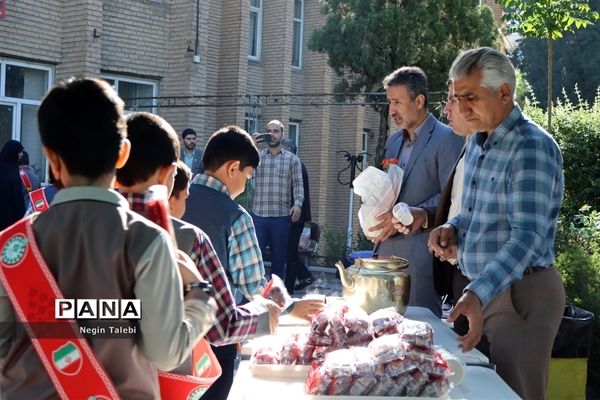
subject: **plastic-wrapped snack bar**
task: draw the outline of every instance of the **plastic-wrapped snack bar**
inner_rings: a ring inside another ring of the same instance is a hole
[[[333,340],[329,336],[314,334],[315,333],[311,334],[310,338],[315,345],[315,346],[319,347],[320,346],[329,346],[333,344]]]
[[[257,350],[252,357],[254,363],[259,364],[279,364],[280,358],[279,360],[281,348],[278,346],[277,348],[271,347],[262,347]]]
[[[409,374],[405,374],[399,376],[395,379],[396,385],[400,387],[401,389],[401,393],[404,394],[408,385],[413,379],[411,375]]]
[[[438,377],[450,377],[453,373],[449,367],[448,363],[442,356],[442,355],[436,352],[436,359],[432,362],[423,363],[418,367],[421,371],[426,373],[431,376]]]
[[[326,374],[323,368],[319,366],[315,361],[313,363],[307,375],[305,383],[306,383],[306,393],[316,395],[323,395],[327,394],[332,378]]]
[[[328,395],[343,395],[347,394],[352,384],[352,376],[340,376],[333,379],[331,383],[327,392]]]
[[[332,377],[335,378],[343,376],[350,376],[355,373],[356,369],[355,353],[353,349],[342,349],[331,352],[326,355],[323,367],[326,373]]]
[[[422,390],[421,395],[423,397],[440,397],[447,393],[452,389],[452,385],[447,378],[434,378],[429,381]]]
[[[299,356],[298,363],[302,365],[309,365],[312,360],[312,357],[315,349],[315,345],[311,339],[309,335],[305,336],[306,341],[300,342],[301,347]]]
[[[409,345],[407,349],[407,357],[420,363],[427,363],[431,364],[435,363],[438,359],[438,353],[434,349],[428,348],[424,348],[413,345]]]
[[[374,339],[368,346],[377,361],[382,364],[404,357],[406,353],[405,344],[399,334],[394,334],[390,335],[387,335]]]
[[[346,329],[350,332],[361,333],[368,333],[370,326],[369,316],[363,309],[355,307],[350,307],[347,311],[343,316],[343,324]]]
[[[280,363],[286,365],[295,365],[298,361],[300,357],[302,350],[302,346],[301,342],[307,342],[306,335],[302,338],[303,335],[296,333],[292,334],[284,344],[280,354]]]
[[[359,376],[373,376],[376,372],[376,367],[377,363],[374,357],[369,349],[365,347],[355,347],[350,349],[349,350],[353,353],[354,361],[354,375]]]
[[[406,357],[392,361],[384,365],[385,374],[394,377],[412,372],[418,368],[419,364],[415,361]]]
[[[371,389],[378,381],[374,376],[359,376],[354,379],[350,388],[347,395],[355,396],[359,396],[368,393]]]
[[[371,324],[374,336],[377,337],[389,334],[398,333],[399,331],[398,325],[402,322],[403,318],[393,307],[389,307],[375,311],[369,317]]]
[[[373,339],[373,335],[366,331],[363,333],[349,332],[346,341],[349,346],[367,346]]]
[[[374,386],[369,393],[370,396],[386,396],[388,393],[396,384],[392,378],[386,375],[382,375],[379,380]]]
[[[343,324],[342,320],[342,316],[336,313],[329,321],[329,334],[335,344],[336,343],[341,347],[345,347],[347,344],[347,338],[346,331]]]
[[[429,376],[424,373],[417,370],[409,375],[413,378],[408,382],[406,389],[407,390],[406,395],[411,396],[418,397],[425,386],[428,382]]]
[[[393,385],[390,388],[387,394],[388,397],[393,397],[402,396],[405,391],[405,386],[407,385],[401,385],[399,384],[395,381],[393,381]]]
[[[409,343],[413,345],[425,348],[429,348],[433,347],[433,331],[431,327],[428,323],[414,320],[404,319],[399,326],[401,336]]]
[[[311,332],[320,336],[324,335],[326,327],[327,329],[329,319],[333,312],[327,308],[323,308],[321,311],[317,312],[311,321]]]

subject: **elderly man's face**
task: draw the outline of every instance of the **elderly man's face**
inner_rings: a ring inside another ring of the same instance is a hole
[[[450,83],[448,86],[448,98],[443,110],[446,115],[449,124],[453,129],[455,133],[461,136],[466,136],[472,133],[464,118],[460,114],[458,101],[455,95],[454,90],[454,84]]]
[[[482,73],[478,71],[464,78],[454,80],[454,94],[458,102],[459,114],[464,118],[466,125],[471,132],[480,132],[484,131],[491,133],[503,120],[507,114],[506,109],[508,102],[512,102],[511,94],[507,84],[502,85],[500,89],[493,91],[481,85]]]

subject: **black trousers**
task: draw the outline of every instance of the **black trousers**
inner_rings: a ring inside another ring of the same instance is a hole
[[[301,235],[304,227],[304,223],[292,223],[288,237],[287,247],[286,266],[285,284],[286,288],[291,295],[294,291],[294,287],[296,279],[300,280],[310,278],[311,274],[299,254],[298,247]]]
[[[222,370],[222,374],[210,387],[202,397],[202,399],[213,400],[227,400],[233,382],[235,365],[235,360],[237,353],[237,347],[236,343],[231,345],[219,346],[220,347],[211,346],[220,365]]]

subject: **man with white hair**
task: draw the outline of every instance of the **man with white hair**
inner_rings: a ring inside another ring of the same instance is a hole
[[[565,299],[564,285],[559,273],[552,265],[555,258],[554,245],[558,216],[563,196],[564,182],[561,151],[553,138],[542,128],[524,116],[515,101],[515,71],[508,58],[494,49],[484,47],[461,52],[452,64],[449,75],[454,84],[454,95],[458,101],[460,114],[474,133],[468,141],[465,156],[465,171],[461,210],[458,216],[431,232],[428,247],[442,259],[449,259],[457,254],[461,271],[470,281],[447,319],[451,323],[461,314],[469,320],[469,332],[460,338],[463,351],[468,351],[478,343],[483,330],[490,343],[490,360],[494,362],[501,377],[524,399],[544,399],[553,342],[564,311]]]

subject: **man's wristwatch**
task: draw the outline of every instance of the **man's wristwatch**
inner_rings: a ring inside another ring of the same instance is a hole
[[[209,283],[205,281],[197,281],[184,285],[184,294],[186,294],[195,288],[200,288],[204,292],[207,294],[211,294],[212,285]]]

